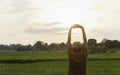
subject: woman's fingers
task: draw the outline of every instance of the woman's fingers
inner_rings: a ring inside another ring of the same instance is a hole
[[[78,24],[75,24],[69,28],[72,28],[70,29],[75,28],[82,28],[84,27]]]

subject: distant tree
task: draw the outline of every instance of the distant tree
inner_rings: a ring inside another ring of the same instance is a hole
[[[103,45],[97,45],[96,48],[96,53],[106,53],[108,50],[108,48]]]
[[[89,48],[89,53],[96,53],[97,51],[96,50],[96,46],[94,45],[90,45],[88,46]]]
[[[1,44],[0,47],[1,50],[5,48],[5,45]]]
[[[109,39],[104,38],[101,42],[103,44]]]
[[[1,44],[0,46],[0,50],[10,50],[10,49],[9,45],[5,45]]]
[[[111,52],[112,53],[117,51],[114,49],[119,48],[120,48],[120,42],[117,40],[115,40],[103,39],[101,43],[106,47],[108,48],[108,52]]]
[[[61,47],[66,47],[66,44],[63,42],[62,42],[58,45]]]
[[[19,47],[17,50],[18,51],[34,51],[34,49],[30,44],[28,45]]]
[[[46,50],[48,50],[48,43],[45,42],[43,45],[43,49]]]
[[[89,39],[88,42],[88,46],[90,54],[91,53],[96,53],[96,47],[97,43],[96,39]]]
[[[113,47],[112,40],[106,40],[106,42],[104,43],[106,47],[108,47],[110,49],[114,48]]]
[[[57,50],[59,45],[58,43],[52,43],[49,45],[49,49],[53,50]]]
[[[48,44],[43,42],[44,41],[38,41],[34,44],[34,48],[35,46],[36,50],[40,51],[43,50],[41,51],[47,50],[47,48]]]
[[[105,46],[105,44],[107,40],[108,39],[103,39],[101,43],[97,43],[97,40],[95,39],[89,39],[88,42],[89,52],[92,53],[103,53],[107,52],[108,48],[109,47]]]
[[[60,49],[63,50],[67,48],[67,45],[63,42],[62,41],[59,45]]]
[[[65,50],[67,48],[67,44],[63,42],[59,43],[52,43],[48,45],[48,43],[41,41],[37,41],[33,46],[29,44],[29,45],[16,44],[12,44],[8,45],[0,44],[0,50],[4,51],[6,50],[13,51],[11,50],[24,51],[40,51],[55,50]],[[100,43],[99,42],[98,44],[96,39],[89,39],[88,42],[89,52],[92,53],[104,53],[108,51],[109,52],[116,52],[116,50],[120,50],[117,48],[120,48],[120,41],[116,40],[103,39]]]
[[[11,44],[9,45],[11,49],[16,50],[17,50],[16,44]]]
[[[113,40],[112,43],[113,46],[111,47],[116,48],[120,48],[120,42],[117,40]]]
[[[19,48],[23,46],[22,44],[16,44],[16,48]]]
[[[91,45],[92,45],[96,46],[97,44],[97,40],[95,39],[89,39],[88,42],[89,47]]]

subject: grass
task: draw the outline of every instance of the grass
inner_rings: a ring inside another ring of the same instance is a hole
[[[66,64],[68,63],[64,62],[40,62],[38,63],[23,64],[2,64],[0,65],[4,67],[2,68],[4,69],[0,70],[0,75],[66,75],[67,73],[67,65]]]
[[[120,61],[89,61],[88,63],[88,67],[87,74],[90,75],[120,75]]]
[[[51,62],[40,62],[36,63],[24,64],[17,64],[19,63],[13,64],[0,64],[0,75],[67,75],[68,65],[68,63],[64,61],[59,62],[55,61],[54,62],[50,61]],[[119,63],[120,61],[88,61],[88,65],[87,72],[88,75],[120,75],[120,63]]]
[[[0,75],[67,75],[68,66],[67,53],[65,52],[0,52],[0,60],[7,60],[5,61],[10,60],[46,60],[46,61],[42,61],[31,63],[0,63]],[[87,75],[120,75],[120,53],[105,53],[103,54],[90,54],[88,60],[89,58],[88,62],[87,67]],[[92,60],[92,61],[89,59],[99,59],[97,60]],[[48,60],[52,60],[52,59],[56,61],[47,61]],[[104,60],[100,61],[102,60],[100,59],[106,59]],[[112,59],[110,60],[105,60],[107,59]],[[117,58],[117,60],[113,60],[115,59]],[[63,60],[65,61],[62,61]]]
[[[31,59],[29,60],[42,59],[40,60],[44,59],[42,60],[53,59],[67,59],[67,53],[63,52],[0,52],[0,60],[14,60],[19,59],[23,60],[27,60]]]
[[[0,52],[0,60],[37,60],[35,59],[44,60],[48,60],[52,59],[61,60],[67,60],[68,59],[67,52],[61,52],[57,51],[59,52],[55,51],[57,52],[53,51],[55,52],[49,51],[51,52],[45,51],[47,52],[42,51],[44,52]],[[118,58],[119,60],[120,56],[120,53],[99,53],[97,54],[89,54],[88,60],[89,59],[117,59]]]

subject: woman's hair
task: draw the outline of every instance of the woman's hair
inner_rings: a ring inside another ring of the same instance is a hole
[[[73,42],[73,43],[72,47],[75,52],[81,52],[81,50],[82,46],[80,42]]]

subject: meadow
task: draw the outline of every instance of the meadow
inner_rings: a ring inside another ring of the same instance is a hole
[[[68,61],[67,52],[63,51],[55,51],[43,52],[45,51],[39,52],[16,52],[12,51],[14,52],[0,52],[0,75],[67,75],[68,65]],[[116,53],[109,53],[89,54],[87,66],[87,75],[120,75],[120,53],[118,52]]]

